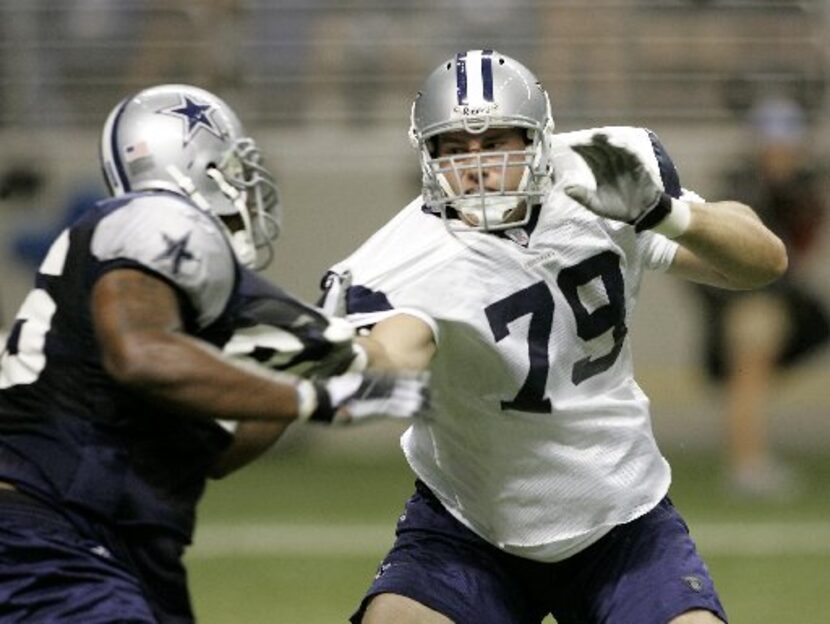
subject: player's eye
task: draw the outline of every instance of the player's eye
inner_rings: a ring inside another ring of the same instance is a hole
[[[459,145],[446,145],[441,147],[441,154],[447,156],[456,155],[466,153],[466,149]]]

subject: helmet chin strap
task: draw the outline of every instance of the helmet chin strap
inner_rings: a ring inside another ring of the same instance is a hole
[[[220,215],[216,215],[224,227],[239,262],[246,267],[254,267],[257,259],[257,252],[251,235],[252,227],[250,214],[246,204],[245,192],[241,192],[226,181],[220,171],[215,168],[211,168],[205,173],[217,183],[223,193],[230,199],[243,223],[244,227],[234,232],[229,229]],[[167,171],[180,188],[194,201],[198,207],[208,212],[212,212],[207,201],[196,189],[190,178],[186,176],[174,165],[168,165]]]
[[[243,223],[243,228],[232,232],[226,227],[229,231],[232,245],[240,263],[249,268],[253,268],[256,264],[257,254],[252,235],[253,228],[249,211],[246,200],[246,192],[240,191],[226,181],[221,171],[212,167],[207,170],[206,174],[214,180],[224,195],[230,199]]]
[[[239,261],[243,266],[251,268],[255,265],[256,259],[256,250],[250,236],[246,230],[239,230],[238,231],[230,233],[231,241],[234,251]]]
[[[210,206],[203,196],[197,190],[191,179],[187,176],[183,174],[179,168],[171,164],[166,167],[168,173],[176,183],[199,208],[210,213]]]

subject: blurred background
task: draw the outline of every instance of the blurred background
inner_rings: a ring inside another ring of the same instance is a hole
[[[830,296],[830,219],[825,218],[830,188],[830,1],[815,0],[3,0],[0,9],[0,247],[4,270],[0,282],[0,327],[10,324],[52,235],[104,192],[97,161],[99,130],[109,110],[124,96],[156,82],[186,82],[214,90],[237,110],[277,174],[285,208],[285,231],[269,276],[303,298],[316,300],[321,275],[419,192],[419,171],[406,137],[411,100],[428,72],[459,49],[492,48],[521,60],[535,72],[550,94],[557,131],[607,125],[644,125],[657,132],[678,167],[683,185],[710,199],[740,199],[752,204],[789,244],[792,267],[785,286],[736,307],[659,274],[646,279],[631,330],[638,378],[651,399],[658,440],[675,467],[678,505],[702,526],[699,538],[735,622],[825,622],[830,558],[830,502],[822,484],[830,474],[830,350],[824,345]],[[210,489],[191,561],[196,605],[203,622],[340,622],[358,600],[392,536],[391,528],[412,482],[396,448],[400,426],[381,423],[352,431],[293,430],[261,464]],[[242,583],[239,570],[253,570],[255,580]],[[720,374],[711,366],[714,355],[722,360]]]

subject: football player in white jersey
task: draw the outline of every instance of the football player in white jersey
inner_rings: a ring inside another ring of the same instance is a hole
[[[0,362],[0,598],[0,619],[4,622],[193,622],[182,556],[192,537],[196,507],[208,477],[219,477],[255,458],[294,420],[345,421],[376,415],[411,417],[425,401],[422,375],[372,374],[361,370],[360,351],[353,348],[351,327],[288,295],[252,272],[271,258],[271,243],[280,229],[276,187],[256,145],[227,104],[206,90],[184,85],[161,85],[125,98],[110,114],[102,135],[102,165],[113,196],[92,206],[54,241],[16,318]]]
[[[365,343],[376,361],[392,368],[428,362],[433,406],[402,435],[403,452],[417,477],[416,489],[397,525],[397,539],[352,621],[368,623],[538,623],[549,613],[560,623],[684,624],[726,622],[725,612],[685,525],[667,497],[671,470],[654,442],[647,399],[634,380],[628,330],[644,271],[656,270],[727,288],[754,288],[772,281],[787,268],[785,248],[747,206],[729,201],[707,203],[681,188],[676,170],[657,138],[646,129],[623,127],[554,134],[548,96],[533,74],[516,60],[491,50],[471,50],[444,61],[428,78],[413,103],[410,135],[422,161],[423,193],[328,274],[325,303],[369,331]]]

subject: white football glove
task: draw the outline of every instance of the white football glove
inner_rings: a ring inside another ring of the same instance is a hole
[[[301,380],[297,386],[300,402],[299,419],[328,423],[346,423],[365,420],[373,417],[410,418],[417,415],[429,406],[428,373],[396,373],[365,371],[361,373],[351,373],[318,380]]]
[[[673,198],[663,191],[652,178],[636,155],[627,149],[611,144],[604,133],[593,134],[590,144],[570,146],[574,151],[582,157],[591,170],[596,180],[596,191],[581,185],[571,185],[563,189],[567,195],[591,211],[603,217],[627,223],[635,227],[637,233],[650,228],[673,239],[688,229],[691,218],[690,205]]]

